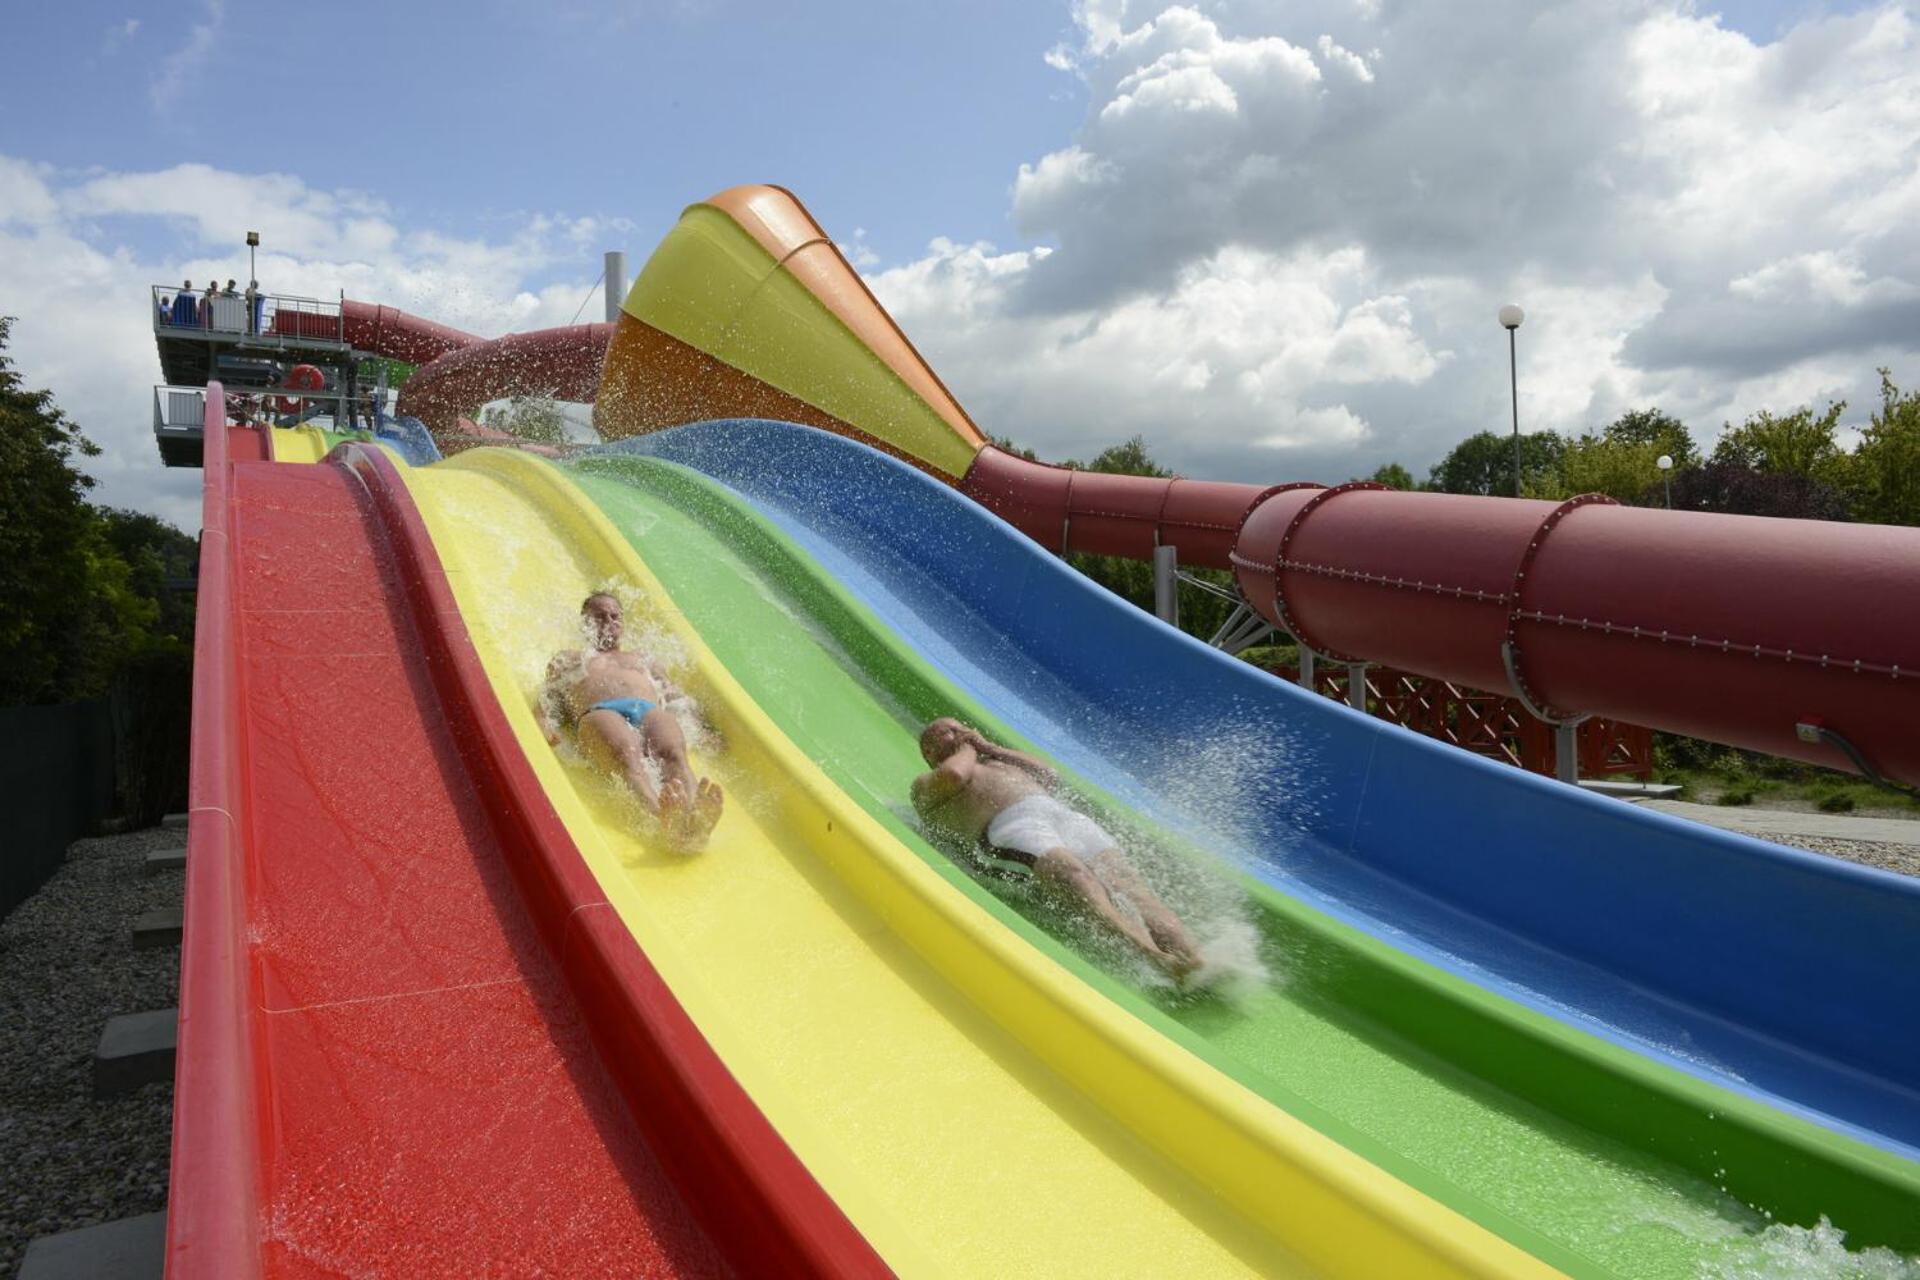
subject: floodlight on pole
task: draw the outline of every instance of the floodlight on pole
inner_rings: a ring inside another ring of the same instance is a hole
[[[1501,307],[1498,313],[1499,323],[1509,332],[1510,346],[1510,386],[1512,397],[1514,466],[1513,470],[1514,496],[1521,497],[1522,460],[1517,407],[1517,362],[1516,331],[1525,318],[1522,308],[1515,304],[1509,303]]]
[[[1665,504],[1667,509],[1671,510],[1671,471],[1675,462],[1670,455],[1662,454],[1656,459],[1656,464],[1662,475],[1665,492]]]
[[[260,236],[258,232],[249,230],[246,234],[245,241],[249,249],[250,266],[249,273],[250,280],[257,281],[257,273],[256,252],[260,242]]]

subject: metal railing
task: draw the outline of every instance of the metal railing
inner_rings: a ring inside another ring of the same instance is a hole
[[[205,410],[205,388],[191,388],[156,384],[154,388],[154,427],[156,434],[175,432],[186,434],[197,434],[202,430]]]
[[[321,342],[345,346],[343,313],[341,303],[285,295],[214,292],[153,286],[151,292],[154,332],[166,336],[203,336],[210,338],[245,336],[309,343]]]
[[[255,391],[228,389],[224,395],[229,419],[235,423],[287,427],[308,424],[339,431],[375,429],[375,396],[366,389],[352,396],[336,391],[306,391],[272,388]],[[202,430],[205,408],[205,389],[166,385],[154,386],[154,428],[157,435],[172,433],[196,435]]]

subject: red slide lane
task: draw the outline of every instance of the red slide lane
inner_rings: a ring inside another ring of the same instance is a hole
[[[882,1274],[884,1269],[732,1081],[607,907],[530,775],[479,672],[417,515],[378,450],[353,449],[335,466],[265,464],[257,433],[225,428],[219,386],[209,388],[187,907],[168,1257],[172,1277],[334,1274]]]

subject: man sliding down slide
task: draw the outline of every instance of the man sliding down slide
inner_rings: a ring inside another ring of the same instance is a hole
[[[702,850],[721,814],[724,794],[712,780],[694,776],[678,720],[663,704],[680,693],[652,660],[642,653],[620,650],[624,618],[620,602],[608,593],[595,593],[582,604],[582,621],[593,649],[557,653],[549,664],[535,714],[550,745],[559,745],[561,723],[576,724],[578,745],[591,761],[621,776],[649,813],[655,816],[668,843],[683,853]]]
[[[1097,918],[1175,978],[1184,978],[1201,965],[1198,951],[1181,920],[1151,891],[1108,833],[1088,817],[1072,809],[1053,794],[1059,779],[1053,768],[1030,755],[994,744],[975,730],[944,717],[928,724],[920,736],[921,755],[933,769],[912,783],[913,804],[926,823],[967,840],[984,843],[994,856],[1030,867],[1038,879],[1057,886],[1081,902]],[[1130,899],[1139,919],[1122,910],[1114,896]]]

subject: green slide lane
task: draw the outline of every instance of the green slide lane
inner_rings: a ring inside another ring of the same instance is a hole
[[[865,810],[987,911],[1118,1004],[1292,1115],[1547,1262],[1575,1275],[1693,1276],[1755,1263],[1779,1248],[1816,1249],[1815,1234],[1775,1226],[1714,1184],[1718,1167],[1762,1170],[1741,1195],[1807,1224],[1826,1211],[1865,1238],[1906,1246],[1920,1177],[1910,1164],[1648,1061],[1433,968],[1188,848],[1082,781],[1067,780],[1107,821],[1139,836],[1149,876],[1215,953],[1236,954],[1246,977],[1222,995],[1185,995],[1167,986],[1027,884],[961,866],[922,839],[906,799],[912,778],[924,770],[915,745],[920,723],[954,713],[1000,741],[1026,745],[919,657],[777,529],[729,492],[693,472],[652,458],[600,456],[576,463],[569,473],[637,547],[718,657],[780,728]]]

